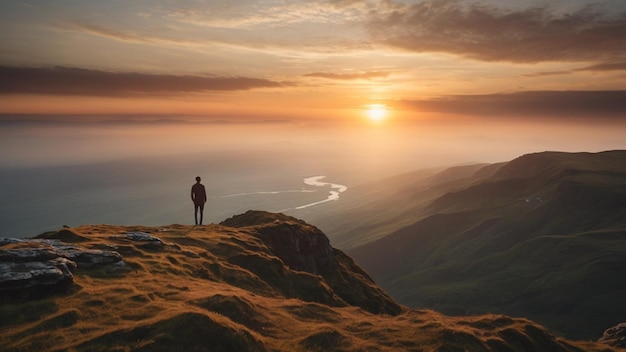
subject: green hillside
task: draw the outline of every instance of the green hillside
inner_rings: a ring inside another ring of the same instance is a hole
[[[398,229],[411,224],[427,215],[424,211],[431,202],[447,192],[465,187],[475,181],[482,169],[497,169],[498,165],[472,164],[444,169],[435,169],[421,170],[354,187],[342,197],[340,204],[330,204],[323,209],[317,209],[309,214],[305,213],[299,215],[311,222],[315,223],[328,234],[332,241],[340,248],[348,250],[376,240],[389,234]]]
[[[536,320],[569,337],[595,339],[607,328],[626,320],[626,305],[622,302],[626,294],[626,203],[626,151],[614,151],[599,153],[564,153],[550,152],[526,155],[495,168],[490,165],[464,180],[457,180],[457,188],[438,197],[416,212],[414,223],[377,240],[348,252],[395,298],[411,307],[428,307],[450,314],[501,313],[527,317]],[[408,196],[395,202],[419,203]]]

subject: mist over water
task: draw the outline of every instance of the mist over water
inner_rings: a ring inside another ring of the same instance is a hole
[[[198,126],[176,125],[160,126],[62,125],[20,126],[3,129],[0,175],[2,190],[0,201],[0,236],[31,236],[66,225],[73,226],[84,224],[134,224],[163,226],[174,223],[190,224],[193,220],[193,205],[190,198],[190,189],[196,176],[201,176],[209,197],[205,212],[205,222],[217,222],[251,209],[282,211],[328,199],[328,187],[306,185],[304,179],[321,173],[338,182],[346,180],[349,167],[323,147],[329,145],[322,143],[320,148],[312,148],[317,142],[308,138],[285,138],[294,134],[284,133],[284,125],[221,126],[205,125]]]
[[[193,205],[190,198],[190,191],[195,175],[201,175],[209,197],[205,210],[205,222],[219,222],[235,214],[252,209],[275,211],[292,208],[326,198],[329,193],[320,187],[313,187],[305,185],[298,168],[284,168],[281,173],[273,174],[244,158],[238,159],[233,155],[231,161],[239,163],[236,171],[219,162],[223,155],[207,155],[201,158],[191,155],[156,159],[146,157],[130,161],[105,162],[75,166],[54,166],[6,169],[0,171],[4,189],[0,210],[2,214],[2,237],[34,235],[66,225],[73,226],[84,224],[111,224],[163,226],[174,223],[190,224],[193,220]],[[232,197],[232,191],[240,195]],[[292,192],[299,189],[304,192]]]
[[[525,153],[547,150],[580,151],[597,151],[615,148],[621,144],[620,130],[586,130],[585,139],[572,139],[572,134],[560,127],[559,133],[549,128],[525,134],[517,127],[514,135],[501,128],[470,130],[462,125],[395,127],[372,127],[318,126],[301,123],[277,123],[229,124],[143,123],[20,124],[0,126],[0,237],[31,236],[66,225],[103,224],[165,226],[175,223],[193,224],[193,205],[190,198],[190,190],[196,176],[201,176],[209,197],[205,211],[205,223],[215,223],[248,210],[283,211],[290,215],[305,218],[330,203],[341,202],[341,192],[350,192],[352,187],[390,176],[421,169],[473,162],[493,162],[506,161]]]

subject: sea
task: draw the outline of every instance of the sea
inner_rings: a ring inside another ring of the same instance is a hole
[[[580,126],[525,126],[529,133],[515,125],[481,128],[475,121],[437,124],[433,121],[397,126],[311,122],[300,120],[255,120],[232,122],[221,120],[190,122],[181,120],[87,119],[73,115],[71,120],[26,120],[23,116],[18,119],[0,121],[0,237],[28,237],[62,228],[90,224],[166,226],[173,224],[194,224],[190,189],[199,175],[209,194],[204,216],[204,223],[216,223],[249,210],[280,212],[308,221],[317,218],[316,213],[340,208],[343,199],[375,181],[417,170],[476,162],[496,162],[507,161],[526,153],[547,150],[574,151],[598,151],[623,147],[623,126],[613,128],[585,126],[585,138],[580,138]]]
[[[190,194],[196,176],[200,176],[207,190],[208,198],[204,213],[204,223],[218,223],[234,215],[250,210],[263,210],[297,216],[316,207],[323,207],[326,202],[339,202],[342,193],[348,191],[347,180],[302,169],[293,164],[261,165],[241,156],[231,156],[231,161],[225,162],[223,157],[179,155],[175,157],[163,158],[144,157],[139,159],[102,162],[90,164],[11,168],[0,168],[0,180],[2,184],[2,196],[0,200],[0,237],[28,237],[67,226],[71,227],[86,224],[100,224],[166,226],[170,224],[194,224],[193,205]]]
[[[196,176],[200,176],[209,197],[204,212],[204,223],[216,223],[249,210],[265,210],[304,218],[331,203],[341,202],[342,195],[350,191],[351,186],[395,172],[387,164],[392,158],[375,156],[356,149],[345,138],[279,123],[236,125],[205,124],[200,127],[177,124],[93,124],[22,123],[0,126],[0,237],[29,237],[68,226],[73,227],[86,224],[166,226],[172,224],[194,224],[194,209],[190,194]]]

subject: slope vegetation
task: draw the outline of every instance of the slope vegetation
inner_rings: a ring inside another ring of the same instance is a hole
[[[4,351],[443,351],[615,351],[602,343],[573,342],[554,336],[541,326],[527,319],[493,315],[466,317],[451,317],[429,310],[410,310],[394,302],[345,254],[331,247],[326,236],[316,228],[299,220],[279,214],[249,212],[224,221],[221,225],[191,226],[172,225],[164,228],[105,226],[83,226],[42,235],[36,240],[0,241],[0,257],[18,270],[36,257],[56,265],[76,265],[72,273],[62,273],[71,278],[53,285],[49,280],[27,282],[23,271],[9,285],[4,271],[0,284],[2,299],[0,310],[0,344]]]
[[[439,195],[416,213],[415,222],[380,239],[349,252],[390,294],[404,304],[414,307],[428,307],[450,314],[474,314],[490,312],[529,317],[568,337],[596,340],[605,329],[624,321],[626,314],[623,298],[626,294],[626,211],[626,151],[613,151],[600,153],[567,153],[549,152],[526,155],[505,164],[480,170],[461,186]],[[413,202],[407,198],[396,201]]]

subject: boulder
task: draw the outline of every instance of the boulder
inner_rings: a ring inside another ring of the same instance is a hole
[[[64,245],[60,245],[56,248],[58,255],[73,261],[81,268],[90,268],[96,265],[103,265],[117,263],[123,260],[119,253],[114,251],[98,250],[87,249],[80,247]]]
[[[128,241],[137,242],[141,243],[140,247],[147,249],[156,250],[160,250],[164,247],[164,243],[160,238],[153,236],[148,233],[142,232],[127,232],[122,236],[112,236],[109,238],[116,240]]]
[[[71,271],[77,268],[90,268],[96,265],[118,264],[123,263],[121,255],[115,251],[94,250],[72,245],[67,245],[56,239],[14,239],[6,238],[0,240],[0,292],[5,292],[28,289],[49,288],[55,288],[64,287],[73,282],[74,277]]]
[[[620,348],[626,348],[626,322],[617,325],[606,330],[603,335],[599,340],[599,342],[606,344],[613,347]]]
[[[48,287],[63,286],[73,282],[73,276],[71,269],[75,268],[77,264],[67,259],[58,257],[53,259],[45,259],[41,261],[19,262],[0,262],[0,291],[5,291],[23,289],[28,289],[36,287],[44,286]]]
[[[33,248],[26,248],[4,249],[0,250],[0,262],[7,262],[22,263],[27,262],[46,261],[54,259],[59,257],[58,253],[52,248],[31,247]]]

